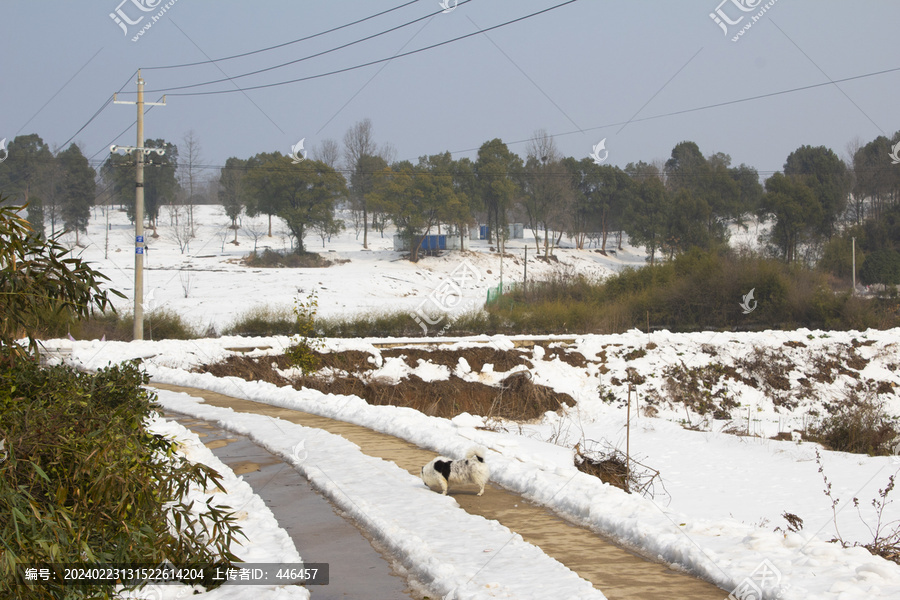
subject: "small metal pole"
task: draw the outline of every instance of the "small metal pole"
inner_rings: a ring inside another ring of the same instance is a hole
[[[626,493],[630,493],[629,487],[630,479],[630,423],[631,401],[632,392],[633,388],[633,384],[629,384],[628,393],[628,401],[626,427],[626,466],[625,489]]]

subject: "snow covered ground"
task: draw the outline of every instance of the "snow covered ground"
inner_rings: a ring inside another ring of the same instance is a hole
[[[900,595],[900,567],[857,548],[845,549],[828,541],[835,536],[835,524],[815,457],[815,443],[771,440],[766,436],[798,426],[811,411],[856,385],[859,379],[843,374],[835,382],[818,384],[808,399],[793,410],[778,409],[766,395],[746,383],[729,380],[729,389],[751,413],[750,429],[762,437],[741,437],[721,432],[727,423],[749,426],[739,421],[705,421],[705,431],[686,430],[679,421],[703,419],[660,400],[655,418],[634,409],[631,448],[643,463],[659,470],[665,487],[653,500],[626,494],[574,469],[572,446],[581,440],[605,440],[623,448],[626,410],[618,401],[603,401],[599,389],[619,400],[627,397],[624,385],[610,382],[632,367],[648,379],[638,387],[645,399],[662,386],[653,375],[682,360],[693,366],[751,354],[755,348],[776,348],[794,359],[787,377],[797,379],[826,351],[858,343],[860,378],[900,385],[898,330],[862,332],[664,333],[581,337],[569,348],[590,359],[605,351],[605,375],[595,362],[577,368],[557,359],[547,360],[552,343],[540,342],[529,352],[535,381],[572,395],[577,405],[561,417],[551,413],[539,424],[485,431],[482,417],[463,415],[451,420],[425,416],[411,409],[367,405],[363,400],[188,372],[190,367],[224,358],[241,339],[120,343],[70,342],[74,362],[93,369],[113,360],[142,356],[154,381],[197,387],[357,423],[448,455],[461,455],[474,441],[488,447],[493,480],[573,520],[607,534],[643,554],[659,558],[732,590],[768,564],[778,576],[768,576],[769,593],[786,598],[888,598]],[[892,457],[876,458],[819,450],[838,505],[837,526],[846,541],[872,541],[868,528],[875,520],[870,502],[900,466]],[[457,565],[451,555],[429,556],[424,549],[404,546],[388,534],[396,530],[398,540],[410,539],[403,516],[415,504],[446,501],[434,496],[408,496],[422,486],[397,468],[387,468],[394,493],[387,498],[363,486],[352,501],[387,512],[369,524],[386,534],[385,542],[413,569],[436,562],[453,566],[454,574],[443,579],[431,571],[419,575],[446,591],[448,586],[469,584],[470,564]],[[208,418],[266,444],[274,452],[287,456],[299,438],[272,435],[270,420],[241,417],[163,393],[165,407]],[[385,378],[407,376],[412,370],[389,358],[370,376]],[[243,340],[244,345],[271,346],[250,355],[278,353],[289,341],[286,337]],[[372,340],[328,340],[329,349],[364,349],[380,357]],[[460,345],[488,344],[501,349],[514,348],[511,337],[458,339]],[[460,365],[457,375],[492,383],[504,376],[490,368],[475,374]],[[806,524],[800,533],[785,533],[784,511],[800,516]],[[900,414],[897,396],[893,392],[880,395],[891,414]],[[884,522],[897,522],[900,512],[893,503],[885,509]],[[459,529],[457,542],[470,548],[468,527]],[[340,448],[341,461],[357,460],[350,446]],[[337,504],[348,500],[323,484],[323,489]],[[498,574],[480,584],[506,586]],[[512,561],[508,575],[521,574],[521,562]],[[475,589],[463,587],[459,597],[477,597]],[[309,452],[322,441],[318,436],[305,445]],[[636,359],[631,352],[657,345]],[[860,498],[859,515],[851,503],[853,497]],[[331,464],[329,478],[343,469]],[[530,597],[517,590],[513,597]]]
[[[475,441],[487,447],[494,481],[645,554],[690,571],[728,590],[756,585],[779,598],[900,598],[900,567],[862,550],[829,543],[838,530],[847,542],[871,542],[875,515],[871,503],[900,467],[895,457],[877,458],[820,450],[823,468],[838,502],[835,518],[815,456],[817,445],[804,441],[774,441],[769,436],[805,429],[829,404],[855,394],[876,398],[890,415],[900,416],[900,331],[828,332],[802,330],[789,332],[671,334],[631,332],[614,336],[581,336],[567,347],[587,360],[583,367],[549,357],[556,343],[539,340],[529,353],[534,381],[572,395],[575,404],[561,416],[549,412],[541,422],[524,425],[488,423],[481,416],[463,415],[451,420],[429,417],[408,408],[369,406],[362,400],[189,372],[196,365],[218,361],[234,353],[226,348],[257,346],[251,357],[281,352],[288,338],[219,339],[123,343],[55,340],[47,344],[72,350],[71,361],[88,369],[140,356],[155,381],[198,387],[361,424],[447,455],[459,455]],[[551,597],[601,597],[508,531],[460,511],[453,500],[425,491],[418,480],[390,464],[374,464],[346,441],[290,424],[228,413],[176,394],[161,393],[161,402],[168,408],[209,419],[249,436],[293,463],[339,506],[363,508],[348,511],[382,540],[414,575],[442,593],[461,597],[548,597],[547,590],[520,586],[524,558],[562,582]],[[452,254],[413,265],[392,250],[390,238],[370,235],[372,251],[363,251],[351,231],[325,248],[351,262],[326,269],[247,269],[236,262],[253,244],[239,233],[239,247],[223,243],[234,236],[215,207],[200,209],[198,219],[207,229],[183,256],[161,226],[159,240],[150,242],[145,288],[158,306],[163,304],[201,325],[223,329],[239,312],[258,303],[289,305],[297,294],[317,290],[322,315],[386,308],[413,309],[466,259],[481,276],[464,289],[465,299],[481,303],[486,288],[499,282],[499,256],[487,253]],[[637,382],[631,422],[631,450],[638,460],[661,473],[662,484],[652,499],[626,494],[574,469],[573,446],[602,440],[624,449],[628,380]],[[109,259],[104,259],[105,231],[101,214],[92,224],[83,254],[113,279],[113,287],[129,294],[133,264],[131,234],[123,213],[111,212]],[[667,391],[667,379],[731,369],[741,377],[718,377],[706,391],[717,402],[730,401],[727,418],[686,408]],[[378,368],[372,376],[398,379],[414,371],[423,377],[449,377],[449,370],[379,359],[378,340],[327,340],[326,348],[370,351]],[[600,275],[643,262],[642,253],[627,251],[609,259],[592,251],[562,250],[558,255],[572,270]],[[414,510],[459,524],[443,528],[440,542],[404,517]],[[513,349],[513,337],[453,339],[452,330],[435,341]],[[478,374],[460,363],[454,375],[491,384],[503,377],[487,366]],[[504,260],[504,280],[521,278],[522,261]],[[805,523],[800,533],[789,533],[782,512],[798,515]],[[900,507],[889,503],[882,518],[893,530],[900,520]],[[559,267],[532,261],[529,252],[528,278]],[[363,485],[352,485],[366,471],[378,472]],[[778,386],[765,383],[772,374],[783,376]],[[300,440],[309,458],[296,460]],[[331,487],[319,472],[344,483]],[[521,242],[514,242],[511,253],[522,254]],[[723,430],[755,434],[735,436]]]
[[[460,305],[483,304],[487,289],[500,283],[501,269],[504,282],[521,281],[524,276],[525,242],[532,241],[528,253],[528,279],[538,278],[561,266],[577,272],[602,277],[629,265],[644,265],[643,252],[629,248],[615,256],[606,257],[592,250],[579,251],[571,249],[559,251],[562,266],[535,260],[535,247],[527,229],[525,239],[509,240],[503,265],[498,254],[489,252],[489,241],[470,241],[472,252],[452,252],[414,264],[401,258],[401,253],[393,251],[393,228],[387,228],[383,237],[377,232],[369,231],[369,251],[362,250],[362,234],[357,238],[348,215],[344,215],[349,229],[323,246],[321,239],[310,235],[305,242],[308,250],[323,253],[326,259],[350,261],[327,268],[281,269],[277,268],[249,269],[239,263],[255,247],[250,230],[263,233],[257,240],[259,252],[268,247],[279,251],[290,248],[290,241],[280,220],[273,219],[273,237],[266,237],[266,217],[243,217],[243,228],[238,231],[238,246],[233,245],[234,231],[227,228],[231,223],[220,206],[198,206],[194,208],[197,234],[182,254],[165,208],[160,211],[158,238],[151,237],[152,231],[146,230],[147,249],[144,261],[145,311],[160,308],[172,309],[205,332],[210,326],[221,332],[242,312],[261,305],[291,309],[295,297],[317,291],[320,317],[363,312],[416,308],[442,281],[465,261],[473,268],[475,275],[467,278]],[[108,227],[103,209],[96,208],[87,233],[79,238],[84,248],[76,249],[76,254],[94,263],[112,280],[110,285],[128,297],[116,300],[116,306],[128,313],[133,306],[134,230],[124,211],[110,210]]]

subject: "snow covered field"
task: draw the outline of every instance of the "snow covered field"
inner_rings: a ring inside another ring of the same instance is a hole
[[[371,311],[414,309],[455,269],[465,261],[478,273],[466,281],[461,304],[483,305],[487,289],[500,283],[501,268],[504,282],[521,281],[524,275],[524,245],[531,240],[528,252],[528,279],[543,276],[556,267],[534,259],[535,247],[527,229],[525,239],[510,240],[502,267],[498,254],[489,252],[489,241],[470,241],[472,253],[452,252],[414,264],[401,258],[401,253],[393,251],[393,228],[387,228],[383,237],[377,232],[369,231],[369,251],[362,250],[362,232],[357,239],[348,215],[344,215],[348,230],[322,247],[322,240],[310,235],[305,241],[308,251],[322,252],[325,258],[350,261],[324,269],[249,269],[238,263],[255,247],[250,230],[263,233],[256,241],[260,252],[267,247],[280,251],[291,247],[281,221],[273,218],[273,237],[266,237],[266,217],[242,217],[243,228],[237,232],[238,246],[233,245],[234,231],[228,228],[230,221],[219,206],[198,206],[194,208],[197,235],[182,253],[164,208],[160,210],[158,238],[151,237],[152,231],[146,230],[147,249],[144,261],[145,311],[160,308],[173,309],[204,332],[211,326],[220,332],[232,322],[238,314],[259,305],[291,309],[295,297],[317,291],[320,317]],[[77,255],[96,264],[111,280],[111,286],[128,297],[116,300],[116,306],[128,313],[133,306],[134,230],[124,211],[109,210],[109,230],[102,208],[96,208],[87,233],[79,238],[84,248],[75,250]],[[558,253],[564,266],[578,272],[602,277],[629,265],[644,265],[643,252],[628,248],[616,256],[606,257],[593,251],[564,250]]]
[[[572,395],[575,404],[562,415],[548,413],[540,423],[522,425],[489,423],[475,414],[440,420],[405,408],[367,405],[363,400],[188,372],[193,366],[222,360],[237,346],[271,347],[249,354],[255,357],[282,351],[288,338],[222,339],[122,343],[54,341],[47,345],[72,348],[71,361],[88,369],[139,356],[156,382],[197,387],[357,423],[448,455],[459,455],[475,441],[488,448],[493,481],[549,507],[573,521],[605,533],[641,553],[683,568],[728,590],[759,584],[770,598],[900,598],[900,567],[860,549],[829,543],[838,530],[847,542],[871,542],[875,516],[871,502],[900,466],[894,457],[875,458],[821,450],[823,468],[839,501],[835,519],[815,457],[817,445],[804,441],[774,441],[772,435],[805,428],[829,403],[869,391],[891,415],[900,416],[900,331],[828,332],[799,330],[790,332],[669,334],[632,332],[614,336],[580,336],[566,347],[585,358],[583,367],[549,357],[553,341],[537,340],[529,355],[534,381]],[[415,576],[443,594],[458,598],[549,597],[547,588],[521,585],[522,560],[559,582],[551,597],[603,597],[585,582],[503,528],[459,510],[453,499],[426,492],[418,479],[389,464],[376,465],[346,441],[288,423],[230,413],[166,391],[159,396],[164,407],[208,419],[250,437],[286,459],[382,541]],[[200,323],[221,329],[236,313],[259,302],[289,304],[298,292],[318,291],[320,311],[326,315],[376,308],[414,308],[462,261],[457,253],[412,265],[390,250],[391,240],[371,235],[373,251],[363,252],[351,231],[328,247],[351,262],[327,269],[250,270],[233,262],[253,246],[245,239],[221,252],[222,238],[200,237],[184,257],[160,227],[161,241],[151,242],[145,291],[156,290],[153,299]],[[631,451],[641,462],[659,471],[664,485],[652,499],[627,494],[577,470],[573,465],[573,445],[602,440],[624,449],[628,379],[636,382],[637,398],[632,408]],[[733,368],[743,377],[718,379],[709,390],[710,397],[731,401],[728,418],[715,419],[672,401],[666,387],[667,373],[681,375],[719,368]],[[104,261],[105,229],[92,227],[84,253],[127,295],[132,272],[131,236],[122,213],[110,213],[119,220],[111,231],[109,259]],[[426,364],[409,365],[395,359],[381,360],[375,340],[327,340],[329,350],[355,349],[370,352],[378,368],[370,376],[399,379],[412,372],[433,378],[451,375]],[[643,260],[640,251],[607,258],[593,252],[565,250],[559,256],[577,270],[603,274]],[[481,280],[465,290],[468,299],[483,301],[485,289],[499,280],[499,259],[489,254],[464,254],[481,273]],[[454,339],[452,330],[435,341],[513,349],[515,337]],[[460,363],[454,375],[491,384],[504,377],[487,366],[479,373]],[[439,545],[421,519],[409,519],[412,510],[459,525],[443,528]],[[765,385],[764,363],[784,378],[786,389]],[[805,523],[800,533],[789,533],[782,512],[798,515]],[[900,507],[889,503],[882,518],[892,530],[900,519]],[[522,264],[504,264],[504,282],[514,272],[519,280]],[[528,261],[529,278],[553,267]],[[184,298],[182,274],[191,274],[191,292]],[[209,213],[197,222],[213,222],[226,220]],[[755,434],[740,436],[724,433],[725,429]],[[301,441],[305,456],[299,461],[296,450]],[[374,469],[377,475],[352,484]],[[331,487],[320,471],[338,483]]]
[[[531,352],[535,380],[572,395],[578,404],[561,417],[549,413],[542,423],[501,431],[483,431],[484,419],[464,414],[450,421],[426,416],[406,408],[370,406],[360,399],[276,387],[268,384],[187,372],[190,367],[224,358],[239,339],[123,343],[71,342],[74,362],[91,368],[129,357],[146,357],[148,372],[159,382],[198,387],[361,424],[445,454],[460,455],[473,441],[488,447],[493,480],[555,510],[573,520],[606,533],[642,553],[682,567],[731,590],[768,560],[777,570],[783,598],[895,597],[900,591],[900,567],[859,549],[846,549],[825,542],[835,536],[835,525],[815,458],[816,444],[723,434],[724,421],[709,421],[706,432],[683,429],[684,409],[660,403],[656,418],[633,415],[632,450],[644,463],[660,471],[666,489],[652,500],[628,495],[574,469],[572,446],[580,440],[607,440],[622,447],[626,412],[617,402],[603,402],[596,393],[602,379],[623,375],[629,365],[649,375],[678,360],[710,360],[701,347],[714,345],[739,357],[755,347],[780,347],[792,341],[800,369],[806,368],[798,342],[808,344],[814,351],[859,340],[873,343],[859,348],[861,356],[870,358],[860,376],[899,384],[897,331],[854,333],[796,331],[743,334],[643,334],[638,332],[617,336],[585,336],[569,347],[588,358],[615,347],[619,358],[606,357],[606,376],[592,363],[581,369],[558,360],[543,360],[547,343],[538,343]],[[867,526],[875,522],[870,501],[900,467],[892,457],[872,458],[822,450],[823,465],[839,501],[837,523],[846,541],[872,541]],[[161,397],[167,408],[207,418],[252,437],[287,459],[300,439],[309,439],[306,448],[310,453],[321,438],[273,436],[271,420],[241,417],[164,392]],[[790,430],[808,411],[840,394],[854,378],[845,375],[841,381],[821,386],[822,398],[791,411],[779,411],[763,394],[744,383],[732,382],[732,389],[751,410],[751,429],[767,435]],[[393,494],[389,501],[365,487],[354,500],[389,511],[375,526],[384,533],[401,526],[411,501],[405,494]],[[421,549],[401,549],[386,538],[385,542],[412,565],[450,558],[424,557]],[[330,349],[365,349],[378,356],[372,340],[329,340]],[[372,377],[402,377],[412,371],[389,358]],[[277,352],[290,341],[286,338],[258,338],[244,342],[273,348],[254,352],[258,355]],[[490,383],[503,376],[486,367],[482,373],[467,372],[462,364],[456,374]],[[786,533],[782,512],[797,514],[806,522],[801,533]],[[485,343],[501,348],[513,348],[511,338],[460,339],[462,345]],[[622,356],[653,341],[659,350],[627,361]],[[400,488],[422,489],[418,480],[395,472]],[[891,414],[900,413],[894,393],[883,395]],[[900,520],[896,505],[888,505],[884,521]],[[341,461],[349,461],[354,454],[350,447],[340,448]],[[438,587],[464,584],[468,577],[458,576]],[[850,503],[853,497],[860,498],[859,515]],[[330,478],[344,469],[331,464]],[[421,502],[446,500],[426,495]],[[408,532],[401,529],[397,539],[408,539]],[[287,422],[276,426],[290,433]],[[460,566],[459,575],[472,571]],[[652,384],[642,386],[648,395]],[[458,542],[468,544],[461,533]]]

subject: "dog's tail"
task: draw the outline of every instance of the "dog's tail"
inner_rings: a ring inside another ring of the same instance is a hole
[[[466,458],[469,459],[476,459],[480,462],[484,462],[486,451],[485,447],[476,446],[471,448],[467,451]]]

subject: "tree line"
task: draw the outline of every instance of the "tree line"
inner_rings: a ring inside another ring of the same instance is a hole
[[[846,161],[826,146],[801,146],[786,158],[783,169],[762,180],[756,168],[745,164],[733,166],[729,155],[719,152],[704,155],[692,140],[676,144],[666,161],[628,163],[623,169],[592,158],[564,157],[547,131],[536,131],[521,157],[498,138],[484,142],[474,158],[455,158],[448,152],[423,156],[416,161],[396,160],[392,146],[376,144],[371,120],[365,119],[348,128],[341,143],[324,139],[308,155],[294,157],[277,151],[227,159],[210,188],[237,230],[241,215],[267,215],[270,236],[272,219],[282,219],[298,253],[307,252],[306,238],[314,232],[325,240],[351,224],[367,249],[371,231],[382,233],[389,222],[409,243],[411,259],[416,262],[421,239],[430,232],[463,236],[471,225],[487,224],[494,247],[502,249],[509,222],[524,223],[537,250],[548,257],[566,236],[579,249],[595,243],[602,252],[622,246],[624,232],[632,245],[645,247],[649,262],[668,260],[693,248],[712,249],[727,244],[730,227],[755,217],[772,225],[761,241],[769,253],[789,262],[813,263],[843,251],[838,242],[854,227],[868,230],[862,252],[895,251],[900,239],[892,220],[899,210],[900,168],[890,159],[900,133],[851,147]],[[89,210],[101,188],[113,202],[123,205],[133,218],[134,179],[133,156],[110,155],[96,173],[76,144],[54,155],[37,134],[17,137],[9,146],[9,159],[0,164],[0,187],[15,200],[30,202],[29,219],[41,225],[48,218],[53,232],[59,221],[66,230],[85,231]],[[204,182],[197,180],[200,147],[192,131],[184,140],[182,156],[177,145],[161,139],[145,141],[148,148],[165,148],[165,155],[149,154],[145,171],[145,209],[149,227],[156,227],[161,207],[182,204],[192,207]],[[174,227],[193,229],[192,209],[180,220],[177,210],[172,217]],[[337,218],[338,209],[349,209],[352,224]]]

